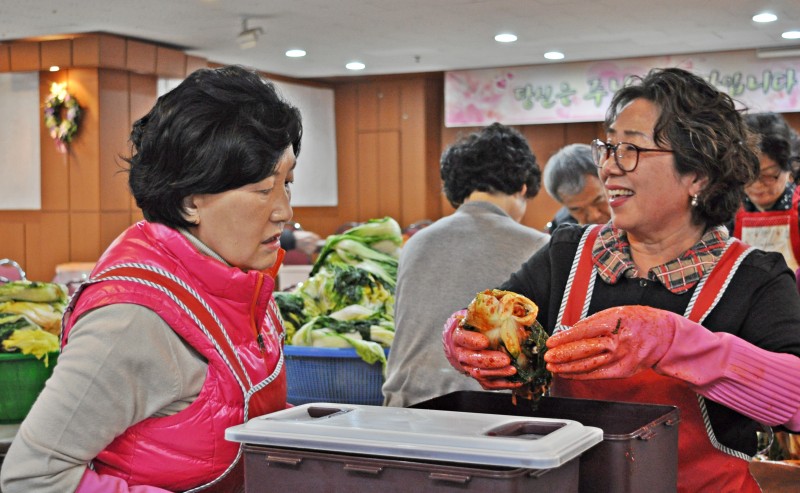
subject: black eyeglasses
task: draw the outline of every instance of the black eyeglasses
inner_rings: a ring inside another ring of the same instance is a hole
[[[599,139],[595,139],[592,143],[592,155],[594,163],[598,168],[602,168],[604,163],[609,157],[613,153],[617,165],[623,172],[631,172],[635,170],[638,164],[640,152],[665,152],[670,153],[674,152],[673,150],[654,148],[643,148],[630,143],[622,142],[613,145],[605,142]]]

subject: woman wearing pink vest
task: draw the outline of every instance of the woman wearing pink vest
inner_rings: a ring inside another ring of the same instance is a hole
[[[239,492],[243,483],[240,445],[224,440],[225,428],[286,407],[286,383],[282,348],[284,332],[272,295],[282,256],[279,239],[285,223],[291,219],[290,192],[302,131],[299,111],[281,99],[272,84],[239,67],[199,70],[159,100],[150,112],[134,124],[131,138],[133,153],[128,160],[129,186],[145,218],[122,233],[99,259],[90,278],[74,296],[64,318],[60,362],[19,430],[2,467],[3,492],[153,492],[176,491]]]
[[[745,186],[757,176],[759,164],[754,142],[732,100],[696,75],[674,68],[653,71],[616,92],[606,116],[606,139],[593,142],[594,157],[612,209],[612,221],[605,225],[564,227],[554,232],[549,245],[540,250],[499,288],[524,294],[539,306],[538,321],[553,335],[547,340],[546,367],[555,374],[551,395],[604,400],[668,404],[680,407],[677,484],[679,492],[756,492],[761,490],[749,471],[749,460],[757,451],[757,431],[771,426],[800,430],[800,300],[792,274],[781,254],[756,250],[730,237],[724,225],[733,219]],[[505,353],[487,350],[489,340],[481,334],[458,328],[451,318],[442,335],[450,364],[475,378],[487,389],[514,388],[507,377],[516,372]]]

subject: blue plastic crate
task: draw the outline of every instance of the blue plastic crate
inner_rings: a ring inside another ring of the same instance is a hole
[[[327,348],[286,345],[284,351],[286,365],[288,393],[287,400],[290,404],[299,405],[314,402],[324,402],[367,405],[383,405],[383,396],[381,390],[384,379],[381,363],[368,364],[362,360],[353,348]]]

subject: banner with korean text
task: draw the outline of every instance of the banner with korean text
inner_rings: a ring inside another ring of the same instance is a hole
[[[497,121],[508,125],[598,121],[602,121],[611,98],[616,90],[631,81],[631,76],[643,76],[652,68],[679,67],[696,73],[733,97],[741,107],[753,111],[800,112],[800,57],[759,59],[754,50],[742,51],[654,57],[518,67],[452,71],[445,73],[445,123],[446,127],[481,126]]]

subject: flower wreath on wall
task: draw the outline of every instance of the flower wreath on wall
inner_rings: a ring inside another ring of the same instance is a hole
[[[54,140],[57,148],[60,153],[67,153],[68,145],[73,139],[78,130],[81,116],[81,109],[76,99],[67,91],[64,83],[53,83],[49,94],[45,100],[44,105],[44,121],[50,135]]]

